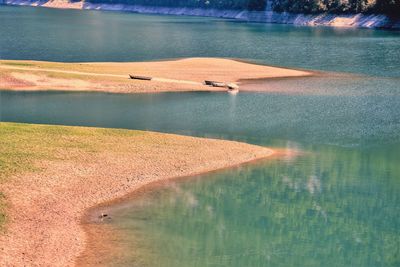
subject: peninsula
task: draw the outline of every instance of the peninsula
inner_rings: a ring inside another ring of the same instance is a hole
[[[0,236],[0,266],[73,266],[77,258],[84,250],[87,236],[80,224],[82,217],[87,209],[102,203],[114,200],[134,191],[149,183],[173,178],[184,177],[224,168],[270,156],[274,152],[268,148],[236,142],[140,131],[93,128],[35,125],[8,123],[0,123],[0,190],[1,194],[0,205],[0,228],[3,232]]]
[[[227,89],[216,87],[211,87],[204,84],[204,80],[212,80],[230,83],[239,83],[243,80],[292,77],[311,76],[312,72],[246,63],[230,59],[216,58],[188,58],[186,59],[151,62],[135,62],[81,63],[67,63],[19,60],[0,60],[0,89],[9,90],[55,90],[78,91],[93,91],[119,93],[145,93],[187,91],[224,91]],[[129,79],[129,74],[153,77],[152,81],[135,80]]]

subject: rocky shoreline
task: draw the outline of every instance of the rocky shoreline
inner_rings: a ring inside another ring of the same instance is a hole
[[[121,11],[148,14],[179,15],[194,16],[213,17],[240,20],[240,21],[264,23],[291,24],[301,26],[324,26],[343,27],[366,28],[376,28],[400,30],[400,19],[392,19],[384,15],[378,14],[352,14],[340,15],[324,13],[322,14],[300,14],[284,12],[280,13],[272,11],[261,11],[229,10],[206,9],[196,8],[162,7],[118,4],[97,4],[86,2],[70,2],[63,0],[44,1],[18,0],[0,0],[0,4],[13,5],[38,6],[52,8],[81,9],[94,10]]]

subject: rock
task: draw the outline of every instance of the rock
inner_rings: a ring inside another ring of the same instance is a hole
[[[104,213],[100,213],[102,214],[98,217],[101,219],[108,217],[108,214]]]

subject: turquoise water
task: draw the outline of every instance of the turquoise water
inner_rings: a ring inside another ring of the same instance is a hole
[[[275,161],[255,166],[247,166],[211,175],[199,176],[186,182],[173,183],[153,191],[113,212],[113,226],[126,235],[117,241],[128,251],[123,257],[112,261],[115,266],[125,265],[140,266],[399,266],[399,196],[399,170],[398,159],[400,145],[370,150],[356,150],[325,146],[299,147],[313,153],[296,159]]]
[[[121,247],[125,253],[111,256],[106,262],[111,266],[350,266],[398,266],[400,243],[400,163],[400,94],[380,94],[359,96],[294,95],[255,93],[240,93],[235,96],[222,93],[178,93],[147,95],[129,95],[46,92],[34,93],[8,92],[2,91],[1,96],[0,120],[7,121],[145,129],[201,136],[233,139],[258,144],[304,151],[304,155],[237,168],[164,185],[111,211],[111,227],[122,234],[122,238],[114,238],[109,242],[112,248]]]
[[[235,96],[223,93],[176,93],[124,95],[99,93],[35,92],[14,92],[0,91],[0,121],[6,121],[142,129],[235,140],[274,147],[300,150],[305,153],[297,157],[278,159],[195,177],[161,186],[119,206],[112,211],[110,224],[121,236],[110,241],[110,245],[123,248],[123,253],[117,256],[110,253],[107,263],[112,266],[352,266],[400,266],[400,260],[400,59],[400,37],[398,32],[302,27],[239,23],[216,19],[139,15],[109,12],[36,9],[0,6],[0,58],[72,61],[108,61],[143,60],[187,56],[223,56],[241,58],[271,64],[352,73],[348,74],[327,73],[320,77],[269,81],[248,86],[267,91],[262,93],[240,93]]]
[[[266,145],[272,144],[270,140],[281,140],[284,145],[288,140],[309,144],[329,144],[347,147],[377,146],[400,141],[400,93],[387,95],[380,94],[359,96],[292,95],[255,93],[241,93],[235,96],[224,93],[184,93],[138,94],[130,95],[94,93],[30,92],[14,92],[0,91],[0,120],[9,121],[121,128],[142,129],[184,134],[189,135],[226,138]]]

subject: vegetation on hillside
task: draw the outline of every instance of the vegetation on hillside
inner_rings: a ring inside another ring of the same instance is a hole
[[[266,1],[262,0],[85,0],[88,2],[94,3],[125,4],[136,5],[151,6],[174,7],[204,8],[224,9],[245,10],[264,10],[266,6]]]
[[[310,13],[321,13],[326,12],[338,14],[353,13],[381,13],[393,16],[400,16],[400,0],[269,0],[273,10],[279,12]],[[85,0],[92,3],[125,4],[151,6],[174,7],[205,8],[223,9],[244,10],[265,10],[267,4],[267,0]]]
[[[400,16],[400,0],[272,0],[272,7],[274,11],[282,12],[283,11],[298,13],[319,13],[326,12],[339,14],[348,13],[381,13],[396,16]]]

